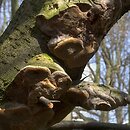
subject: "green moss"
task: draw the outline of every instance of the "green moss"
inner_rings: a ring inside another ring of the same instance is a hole
[[[113,87],[101,84],[95,84],[94,88],[95,87],[96,89],[96,86],[100,93],[101,91],[102,93],[105,92],[111,94],[109,95],[115,99],[122,100],[123,100],[122,96],[123,92],[121,92]]]
[[[85,3],[91,5],[91,0],[69,0],[71,1],[67,0],[47,0],[44,4],[44,6],[40,12],[39,16],[40,15],[44,15],[44,16],[46,19],[50,19],[56,15],[60,14],[59,13],[59,12],[63,11],[68,8],[71,7],[76,6],[77,3]]]
[[[48,55],[44,53],[42,54],[37,55],[32,58],[28,60],[27,59],[27,64],[20,63],[14,66],[13,69],[10,70],[3,74],[0,78],[0,88],[2,91],[4,87],[4,90],[12,81],[15,77],[19,70],[28,65],[36,66],[40,66],[49,68],[52,72],[56,70],[63,71],[65,70],[59,65]]]
[[[52,71],[57,70],[64,71],[62,67],[57,64],[50,56],[44,53],[42,54],[36,55],[36,56],[32,58],[28,61],[28,65],[39,66],[46,67],[52,70]]]

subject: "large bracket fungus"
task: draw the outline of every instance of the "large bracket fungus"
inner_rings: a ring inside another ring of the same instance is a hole
[[[43,15],[41,14],[37,16],[36,24],[42,32],[50,37],[51,37],[51,39],[48,44],[49,49],[51,52],[53,54],[60,59],[64,61],[65,65],[69,68],[75,68],[83,66],[87,63],[88,55],[90,60],[90,56],[91,54],[91,58],[94,53],[98,48],[98,41],[94,36],[92,32],[90,32],[86,31],[90,29],[86,28],[86,24],[90,24],[91,23],[87,23],[87,12],[82,12],[77,5],[73,7],[70,7],[70,8],[62,12],[57,16],[49,20],[46,20],[44,16],[44,13]],[[90,43],[90,39],[87,35],[91,36],[91,41]],[[76,64],[78,62],[81,64]]]
[[[74,0],[69,0],[71,1],[66,0],[62,1],[58,0],[54,1],[54,0],[51,3],[45,2],[43,9],[39,13],[36,18],[36,25],[39,29],[43,35],[45,35],[49,37],[49,41],[47,44],[47,46],[52,55],[55,56],[65,69],[72,79],[80,79],[84,68],[85,66],[92,57],[96,52],[98,49],[103,38],[107,33],[113,24],[111,19],[115,19],[115,20],[120,16],[113,15],[114,9],[118,14],[119,12],[118,8],[119,9],[121,5],[116,5],[111,1],[105,0],[98,2],[100,1],[90,0],[80,0],[82,1]]]
[[[92,109],[99,110],[103,110],[105,111],[114,109],[119,106],[127,105],[130,101],[130,97],[126,93],[120,92],[110,87],[91,83],[83,84],[74,86],[71,79],[58,64],[53,61],[48,55],[44,54],[40,54],[30,59],[28,63],[29,65],[20,70],[14,79],[5,91],[5,94],[3,98],[3,104],[0,109],[0,120],[3,120],[0,123],[0,128],[3,130],[31,130],[42,129],[46,127],[50,126],[60,121],[76,106],[80,106],[88,110]],[[39,64],[44,65],[39,67]],[[4,125],[7,123],[9,125]]]
[[[12,82],[7,88],[5,92],[4,101],[9,102],[7,101],[12,101],[30,105],[34,103],[35,105],[38,101],[38,98],[42,96],[43,96],[49,99],[56,99],[60,97],[60,94],[64,93],[71,85],[71,79],[64,71],[60,71],[60,69],[62,70],[58,64],[52,62],[54,61],[48,56],[47,58],[47,55],[43,54],[44,55],[38,55],[31,59],[28,63],[29,65],[34,63],[33,67],[32,65],[27,66],[20,70],[20,71]],[[39,63],[44,65],[42,66],[38,66],[39,62],[40,60],[41,62]],[[48,67],[45,65],[49,65]],[[50,64],[53,63],[53,65]],[[34,65],[37,64],[37,66]],[[46,57],[46,61],[45,59]]]
[[[108,20],[105,15],[109,15],[109,20],[113,17],[111,13],[109,12],[114,8],[111,2],[107,1],[103,1],[103,4],[99,4],[92,0],[81,1],[80,3],[76,0],[68,2],[64,0],[64,5],[63,7],[60,5],[60,1],[53,2],[52,6],[57,5],[57,7],[61,7],[61,9],[54,7],[56,8],[50,9],[51,5],[49,6],[45,4],[44,10],[45,9],[46,9],[46,13],[45,11],[41,11],[39,15],[36,18],[36,24],[43,34],[47,35],[50,39],[48,46],[51,53],[63,61],[65,65],[69,68],[74,68],[83,67],[95,53],[97,51],[101,41],[104,36],[110,28],[107,27],[111,25],[107,25],[106,20],[109,24]],[[53,10],[54,15],[52,18],[50,14]],[[104,14],[104,12],[106,12],[109,14]],[[60,10],[60,11],[57,15],[58,10]],[[75,64],[78,62],[80,64]],[[99,29],[96,28],[99,27]]]
[[[60,103],[59,99],[70,87],[72,82],[71,78],[67,75],[63,69],[56,63],[46,54],[41,54],[32,58],[28,63],[29,65],[20,70],[19,72],[14,79],[10,84],[5,91],[5,93],[3,99],[3,105],[1,106],[0,113],[0,119],[4,120],[0,123],[0,128],[3,130],[6,126],[3,124],[8,121],[9,128],[6,129],[9,130],[16,130],[14,129],[21,130],[19,129],[26,130],[35,130],[39,128],[44,128],[52,118],[54,114],[53,107],[54,107],[53,103]],[[48,120],[44,120],[46,114],[47,117],[48,115]],[[39,64],[43,65],[44,66],[39,66]]]

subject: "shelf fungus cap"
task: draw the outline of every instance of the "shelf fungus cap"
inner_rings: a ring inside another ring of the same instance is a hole
[[[55,81],[58,87],[63,88],[63,89],[66,88],[68,89],[68,86],[69,88],[72,82],[71,78],[64,72],[60,71],[56,71],[52,73],[52,77]]]
[[[53,40],[49,42],[48,46],[50,51],[57,57],[60,59],[64,60],[68,60],[66,59],[73,57],[83,49],[83,43],[80,39],[71,37],[67,38],[66,38],[58,42],[57,40],[57,43],[55,39],[53,43]]]
[[[49,76],[50,74],[51,76],[51,72],[47,67],[37,66],[33,66],[29,65],[27,66],[22,69],[21,70],[18,74],[19,75],[23,75],[23,78],[27,78],[31,79],[31,78],[35,79],[39,79],[39,81],[42,77],[43,79]]]
[[[51,71],[46,67],[34,66],[27,66],[25,67],[19,71],[19,72],[9,86],[6,88],[4,98],[5,101],[13,101],[26,104],[27,102],[27,98],[29,94],[30,91],[36,87],[35,84],[36,84],[41,81],[45,79],[51,75]]]
[[[49,68],[40,66],[27,66],[20,70],[20,71],[16,76],[12,82],[7,88],[5,91],[4,100],[6,102],[16,102],[29,105],[32,106],[38,103],[38,98],[42,96],[48,99],[59,99],[61,95],[67,91],[71,85],[72,80],[71,79],[66,73],[61,71],[57,71],[51,72]],[[50,102],[50,104],[52,108],[52,104]]]

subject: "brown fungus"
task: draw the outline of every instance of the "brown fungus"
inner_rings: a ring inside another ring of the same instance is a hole
[[[82,41],[76,38],[75,38],[69,37],[71,38],[67,38],[65,39],[60,41],[60,42],[53,44],[48,44],[48,46],[51,52],[57,56],[57,57],[61,59],[66,60],[69,58],[73,57],[83,49],[83,45]]]
[[[43,96],[49,99],[56,99],[53,97],[60,97],[61,93],[65,92],[71,86],[71,82],[72,82],[69,76],[64,72],[60,71],[56,71],[52,73],[51,72],[47,67],[35,66],[27,66],[21,70],[16,76],[12,82],[7,88],[5,92],[4,99],[2,99],[6,102],[16,102],[24,104],[28,104],[30,106],[34,105],[39,102],[38,97],[39,99],[42,95]],[[61,91],[58,91],[59,90]]]

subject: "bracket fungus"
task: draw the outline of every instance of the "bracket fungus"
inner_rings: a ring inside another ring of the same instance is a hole
[[[67,9],[67,10],[59,12],[59,15],[55,15],[53,18],[47,19],[46,18],[44,12],[39,14],[36,18],[36,26],[40,29],[43,34],[48,35],[49,38],[50,36],[50,40],[47,44],[48,47],[50,52],[55,56],[64,62],[65,65],[69,68],[75,68],[84,66],[97,50],[99,46],[98,41],[99,40],[98,38],[94,36],[94,32],[95,32],[92,28],[89,20],[87,14],[90,8],[86,8],[86,11],[82,11],[83,7],[77,4],[78,5],[75,4]],[[85,6],[88,7],[88,3],[84,3]],[[91,31],[89,32],[88,30],[92,30],[92,33]],[[75,64],[78,62],[80,64]],[[88,24],[88,26],[85,25]]]
[[[62,120],[66,115],[72,111],[75,106],[80,106],[88,110],[92,109],[108,111],[114,109],[119,106],[123,106],[130,103],[130,98],[127,94],[118,91],[110,87],[96,84],[85,83],[82,88],[82,85],[75,85],[69,76],[65,72],[60,70],[62,69],[51,59],[47,58],[45,61],[43,60],[46,56],[45,54],[41,54],[32,58],[29,62],[29,64],[35,63],[35,66],[30,65],[23,68],[19,72],[11,83],[7,88],[3,99],[3,103],[0,109],[0,120],[2,120],[0,123],[0,128],[3,130],[31,130],[42,129],[50,126]],[[36,64],[39,65],[39,60],[45,66],[36,66]],[[50,66],[46,67],[45,65],[50,62]],[[55,63],[51,66],[53,62]]]
[[[16,102],[27,105],[32,106],[38,103],[39,102],[39,98],[42,96],[51,100],[56,99],[58,99],[63,92],[67,91],[71,85],[71,80],[69,76],[64,72],[60,71],[51,72],[47,67],[35,66],[27,66],[21,70],[17,75],[10,85],[7,88],[5,92],[4,99],[3,97],[4,102]]]
[[[2,122],[0,122],[0,128],[3,130],[33,130],[44,128],[48,125],[48,123],[52,118],[54,115],[54,109],[53,111],[54,104],[59,103],[60,96],[68,90],[71,85],[71,80],[69,76],[63,71],[57,71],[53,69],[52,68],[52,72],[49,68],[46,67],[36,66],[27,66],[22,69],[19,72],[14,79],[10,84],[5,91],[5,93],[3,99],[3,103],[0,109],[0,120],[2,120]],[[8,127],[7,129],[5,123],[7,123]]]

